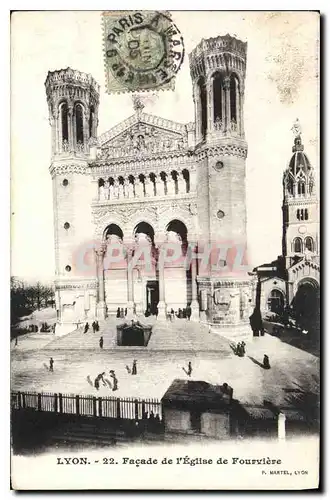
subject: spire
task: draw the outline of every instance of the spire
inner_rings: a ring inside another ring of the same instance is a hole
[[[292,149],[292,152],[303,151],[304,149],[301,138],[302,130],[300,122],[298,118],[296,118],[296,120],[293,125],[291,129],[294,135],[294,145]]]

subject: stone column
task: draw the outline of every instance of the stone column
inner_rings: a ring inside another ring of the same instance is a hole
[[[214,130],[214,108],[213,101],[214,103],[213,90],[213,79],[214,78],[210,77],[207,82],[206,86],[207,92],[207,117],[208,127],[207,132],[211,134]]]
[[[133,281],[133,268],[131,264],[132,262],[133,252],[133,248],[129,248],[128,250],[127,248],[127,318],[130,314],[132,316],[134,312],[134,302]]]
[[[242,89],[239,93],[239,117],[240,123],[239,132],[241,137],[244,138],[245,133],[244,130],[244,93]]]
[[[75,142],[74,141],[74,135],[73,120],[74,116],[73,111],[73,106],[69,106],[68,109],[68,115],[67,113],[68,121],[68,139],[69,147],[70,151],[73,151]]]
[[[191,311],[191,317],[190,319],[194,321],[199,321],[199,304],[197,298],[197,280],[196,282],[197,274],[197,261],[194,255],[194,253],[191,262],[191,282],[192,290]],[[197,253],[197,249],[195,247],[192,252]]]
[[[224,78],[223,87],[224,85],[225,101],[225,131],[226,135],[231,132],[231,128],[230,103],[230,76],[229,78],[228,76]]]
[[[164,267],[164,261],[166,249],[164,245],[165,238],[161,239],[163,240],[158,240],[157,246],[158,248],[158,268],[159,290],[159,301],[157,306],[158,312],[157,320],[166,320],[166,314],[165,291]]]
[[[104,319],[106,316],[105,292],[104,273],[104,256],[106,252],[106,245],[102,244],[99,248],[95,249],[96,257],[97,268],[98,290],[97,313],[97,317],[100,319]]]

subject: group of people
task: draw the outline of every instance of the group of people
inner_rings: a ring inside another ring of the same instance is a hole
[[[244,341],[238,343],[237,344],[234,349],[234,353],[240,357],[244,357],[246,351],[245,348],[246,345]]]
[[[95,320],[94,322],[93,320],[92,327],[93,333],[94,333],[98,332],[100,328],[97,320]],[[86,322],[84,328],[84,334],[86,334],[88,332],[89,328],[89,324],[90,323]]]
[[[109,372],[109,376],[112,380],[112,384],[108,379],[103,378],[106,374],[106,372],[101,372],[103,373],[98,374],[94,381],[94,386],[98,391],[100,386],[100,382],[102,382],[104,386],[109,386],[112,390],[113,391],[117,391],[118,389],[118,380],[117,378],[114,370],[110,370]]]
[[[169,319],[173,322],[176,317],[179,319],[186,319],[190,320],[191,314],[191,308],[189,307],[182,309],[180,307],[176,313],[172,307],[169,314]]]
[[[118,307],[117,310],[116,317],[119,318],[125,318],[127,314],[127,308],[122,308]]]
[[[98,374],[94,381],[94,386],[98,391],[100,386],[101,381],[103,385],[106,386],[110,387],[113,391],[117,391],[118,389],[118,379],[114,370],[109,370],[109,376],[111,380],[111,381],[106,378],[104,378],[106,374],[106,372],[101,372],[103,373]],[[126,365],[126,369],[129,374],[133,375],[137,375],[137,360],[135,359],[134,358],[131,369],[128,365]]]

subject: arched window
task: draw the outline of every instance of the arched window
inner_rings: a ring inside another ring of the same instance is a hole
[[[239,84],[238,79],[233,73],[230,78],[230,104],[231,122],[237,123],[238,119],[238,94]]]
[[[83,129],[83,110],[81,105],[77,104],[75,109],[76,127],[76,140],[77,144],[83,144],[84,140]]]
[[[268,300],[268,310],[277,314],[281,314],[283,312],[284,308],[284,295],[282,291],[275,289],[273,289],[270,294]]]
[[[207,99],[206,86],[204,78],[200,78],[199,82],[198,83],[199,88],[199,92],[201,111],[201,133],[203,140],[206,136],[207,128]]]
[[[223,120],[223,109],[224,101],[223,96],[223,79],[221,74],[220,73],[216,73],[213,78],[213,106],[214,110],[213,112],[214,116],[214,120],[215,122],[220,124]]]
[[[299,181],[298,184],[298,195],[304,195],[305,193],[305,182],[303,181]]]
[[[62,140],[64,141],[68,141],[68,107],[66,102],[63,102],[60,109],[61,116],[62,134]]]
[[[303,247],[301,238],[298,237],[294,239],[293,249],[295,253],[302,253],[302,247]]]
[[[312,194],[313,192],[313,181],[310,180],[309,185],[309,194]]]
[[[311,252],[315,251],[314,250],[314,245],[313,238],[310,237],[306,237],[305,240],[305,248]]]
[[[293,181],[291,178],[288,180],[287,187],[288,193],[292,195],[293,193]]]
[[[308,209],[306,209],[308,208],[304,209],[304,220],[308,220]]]

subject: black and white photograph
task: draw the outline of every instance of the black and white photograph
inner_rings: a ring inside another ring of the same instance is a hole
[[[11,485],[14,490],[308,490],[319,488],[320,388],[320,13],[311,11],[217,11],[161,10],[65,11],[12,11],[11,20],[11,227],[10,333]]]

